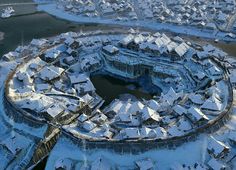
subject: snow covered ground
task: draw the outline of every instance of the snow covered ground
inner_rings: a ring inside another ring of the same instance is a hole
[[[109,162],[114,170],[116,166],[119,170],[134,169],[135,167],[135,162],[142,159],[149,158],[153,161],[154,165],[154,169],[158,169],[165,170],[172,168],[178,168],[178,166],[184,164],[188,166],[192,166],[196,163],[204,164],[207,163],[210,157],[207,151],[207,147],[209,138],[209,134],[203,134],[196,139],[196,140],[192,142],[186,143],[174,149],[159,149],[153,150],[135,155],[131,153],[127,154],[122,154],[116,153],[112,151],[104,150],[100,149],[88,150],[81,148],[79,148],[75,145],[69,140],[65,138],[61,138],[56,145],[50,155],[46,169],[49,170],[54,168],[57,161],[61,159],[70,159],[78,161],[77,168],[81,168],[83,165],[90,164],[99,157],[103,157],[109,160]],[[211,134],[218,139],[224,141],[228,141],[227,136],[228,138],[229,130],[236,130],[236,109],[234,109],[232,120],[214,134]],[[231,151],[236,154],[235,148]],[[86,147],[86,143],[84,143],[84,147]]]
[[[60,139],[55,147],[52,152],[49,159],[48,164],[46,169],[53,169],[55,161],[59,159],[65,158],[69,158],[81,161],[82,163],[86,164],[86,160],[89,164],[98,157],[103,156],[110,160],[111,164],[117,165],[121,169],[134,168],[134,162],[146,158],[151,158],[155,163],[155,169],[168,169],[172,165],[176,163],[185,163],[191,165],[197,162],[197,161],[201,162],[202,158],[204,158],[204,153],[201,152],[206,149],[205,138],[206,137],[202,136],[196,141],[185,144],[181,147],[172,150],[164,149],[153,150],[148,152],[137,154],[139,155],[133,155],[132,153],[128,154],[120,154],[106,150],[88,150],[84,151],[83,149],[79,149],[68,140],[64,138]],[[189,154],[189,150],[191,150],[192,154]],[[63,152],[63,155],[59,154]]]

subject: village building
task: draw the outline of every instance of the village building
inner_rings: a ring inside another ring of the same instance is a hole
[[[120,133],[121,139],[125,139],[123,140],[128,139],[136,139],[140,138],[140,133],[138,128],[125,128],[121,130]]]
[[[149,170],[154,168],[154,165],[151,159],[147,158],[147,159],[140,160],[135,162],[137,166],[140,170]]]
[[[199,124],[198,123],[202,124],[201,123],[209,120],[209,119],[200,109],[193,106],[192,107],[188,109],[187,114],[188,118],[195,124],[195,123]]]
[[[152,109],[148,107],[144,107],[142,110],[142,119],[143,123],[148,124],[150,124],[148,123],[155,121],[153,122],[158,122],[162,119],[161,118],[158,113],[153,110]]]
[[[59,78],[64,71],[64,69],[58,67],[52,66],[50,66],[46,67],[48,66],[44,67],[44,68],[40,70],[39,74],[39,78],[40,78],[45,81],[49,81],[49,82],[57,78]]]
[[[213,158],[206,164],[212,169],[217,170],[223,170],[227,167],[219,161]]]
[[[51,119],[57,119],[61,114],[62,116],[63,111],[64,113],[64,108],[63,108],[60,106],[56,104],[51,106],[46,110],[46,114],[45,117],[50,120]]]
[[[213,157],[218,158],[222,158],[226,156],[229,151],[230,148],[222,142],[217,140],[213,137],[211,137],[207,147],[209,154],[211,154]]]

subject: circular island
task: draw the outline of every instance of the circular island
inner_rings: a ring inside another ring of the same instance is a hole
[[[71,32],[47,39],[34,39],[27,48],[21,49],[16,53],[24,59],[7,78],[5,85],[4,102],[6,113],[17,121],[27,123],[33,126],[40,126],[46,124],[59,129],[63,135],[70,138],[76,143],[82,146],[85,140],[87,147],[104,148],[111,148],[119,152],[138,152],[159,147],[172,147],[193,139],[201,133],[215,130],[222,126],[229,117],[233,103],[233,91],[224,60],[226,54],[218,49],[210,45],[202,46],[193,42],[187,42],[178,36],[170,37],[163,33],[139,32],[132,30],[125,32],[105,32],[99,31],[83,33],[77,33]],[[104,104],[103,95],[96,93],[96,88],[93,84],[92,77],[98,75],[108,75],[126,82],[139,84],[145,92],[152,93],[152,99],[141,98],[128,94],[118,97],[108,104]]]

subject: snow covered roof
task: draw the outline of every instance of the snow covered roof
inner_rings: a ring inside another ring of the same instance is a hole
[[[121,44],[126,46],[131,42],[133,41],[134,37],[134,36],[130,34],[124,38],[120,41]]]
[[[40,47],[44,45],[44,44],[48,42],[46,39],[33,39],[30,44],[35,46]]]
[[[236,71],[233,71],[230,75],[230,81],[232,84],[236,84]]]
[[[45,52],[45,58],[48,59],[54,59],[58,58],[58,57],[61,53],[61,51],[57,50],[53,48],[54,49],[50,49]]]
[[[142,120],[145,121],[149,120],[150,119],[157,121],[160,121],[161,119],[160,115],[152,109],[146,106],[142,109]]]
[[[75,63],[76,61],[74,57],[73,56],[69,56],[65,58],[64,61],[66,64],[71,65]]]
[[[196,71],[198,72],[194,73],[194,77],[195,76],[200,80],[201,80],[207,75],[202,71]]]
[[[94,86],[91,81],[88,81],[83,83],[77,84],[74,85],[74,86],[76,90],[79,95],[83,93],[95,92],[94,91],[96,90]]]
[[[32,84],[33,80],[31,79],[29,74],[27,73],[29,72],[17,72],[16,74],[17,78],[19,81],[23,81],[23,83],[25,86],[30,85]]]
[[[221,101],[219,101],[216,97],[212,96],[206,100],[201,107],[201,109],[205,109],[215,111],[220,111],[222,109],[222,105]]]
[[[43,83],[45,84],[36,84],[35,87],[36,85],[36,89],[38,92],[42,92],[50,89],[51,86],[49,84]]]
[[[204,103],[203,98],[200,94],[196,94],[192,93],[188,96],[191,101],[196,104],[203,104]]]
[[[64,71],[64,69],[62,68],[56,67],[52,65],[51,66],[47,66],[42,69],[39,73],[39,76],[42,80],[49,81],[59,77]]]
[[[223,73],[221,69],[214,65],[207,70],[212,76],[218,76],[223,74],[221,73]]]
[[[119,100],[116,100],[116,101],[112,103],[111,108],[110,106],[111,111],[115,111],[113,112],[118,113],[120,109],[123,105],[123,102]]]
[[[136,112],[142,112],[140,111],[144,108],[144,104],[142,102],[138,101],[134,102],[133,102],[128,111],[128,112],[132,114],[136,114]]]
[[[34,59],[33,59],[30,65],[29,66],[30,69],[33,69],[38,70],[39,68],[44,66],[45,64],[46,66],[46,62],[40,59],[42,58],[38,57]]]
[[[16,137],[18,136],[13,136],[15,137],[10,137],[3,139],[0,143],[0,145],[4,145],[11,153],[12,154],[15,156],[17,153],[19,151],[24,148],[21,148],[19,142],[20,144],[20,142],[16,140]]]
[[[188,51],[190,47],[185,43],[184,42],[182,43],[178,46],[175,48],[175,52],[181,57],[185,55]]]
[[[38,94],[37,95],[32,93],[32,94],[29,98],[25,98],[18,101],[14,101],[21,107],[19,108],[26,109],[30,109],[30,110],[39,112],[41,111],[50,105],[54,103],[54,100],[51,98],[47,96]]]
[[[86,103],[88,103],[92,101],[93,99],[93,97],[87,93],[86,95],[85,93],[85,95],[81,97],[81,100]]]
[[[228,138],[232,141],[236,143],[236,131],[231,131],[228,136]]]
[[[131,122],[131,119],[132,115],[126,112],[124,113],[119,113],[118,116],[120,120],[120,121],[125,122]]]
[[[93,130],[96,126],[96,124],[91,121],[88,120],[88,121],[83,122],[83,125],[82,125],[85,130],[89,132],[89,131]]]
[[[208,166],[214,170],[220,170],[225,169],[225,165],[219,161],[213,158],[211,159],[210,160],[207,164]]]
[[[55,104],[51,106],[45,111],[53,118],[55,118],[65,110],[60,106],[61,105]]]
[[[97,112],[95,116],[91,119],[92,121],[98,124],[102,124],[103,123],[107,120],[107,116],[104,114],[99,110],[97,110]]]
[[[11,60],[17,58],[19,55],[19,53],[14,51],[10,51],[12,52],[9,52],[3,55],[3,59],[4,58],[8,60]]]
[[[128,111],[132,105],[130,102],[125,102],[127,103],[123,103],[122,107],[120,108],[118,114],[123,114],[128,113]]]
[[[74,43],[80,44],[82,43],[78,40],[71,37],[66,37],[65,41],[63,42],[66,44],[70,46],[71,45]]]
[[[167,131],[171,136],[179,136],[183,135],[183,131],[182,131],[175,125],[173,125],[171,126],[167,129]]]
[[[140,160],[135,162],[139,169],[142,170],[147,170],[155,168],[154,167],[154,165],[151,159],[147,158],[147,159]]]
[[[88,116],[87,115],[83,113],[84,114],[81,114],[78,118],[79,121],[82,122],[86,121],[88,118]]]
[[[209,118],[199,109],[193,106],[190,106],[192,107],[188,109],[188,115],[189,117],[193,122],[203,120],[209,120]]]
[[[156,134],[156,136],[158,139],[166,138],[167,134],[167,131],[162,127],[158,127],[152,130],[154,130]]]
[[[166,94],[162,94],[162,97],[164,101],[167,101],[172,105],[175,101],[183,96],[183,92],[177,93],[176,94],[175,90],[171,87],[167,93]]]
[[[120,133],[121,134],[123,139],[135,139],[140,138],[140,133],[138,128],[125,128],[121,130]]]
[[[67,109],[72,112],[77,113],[75,112],[79,111],[80,105],[72,103],[71,103],[67,105]]]
[[[213,154],[213,156],[218,158],[224,156],[226,153],[227,152],[229,151],[229,147],[222,142],[217,140],[212,136],[211,136],[207,147],[208,151]]]
[[[120,50],[116,47],[112,45],[106,45],[108,46],[104,46],[103,49],[105,51],[109,53],[109,54],[113,54],[119,51]]]
[[[159,108],[160,110],[160,105],[156,100],[152,99],[148,101],[148,106],[152,109],[156,111],[158,111]]]
[[[182,131],[187,131],[192,129],[192,127],[189,121],[188,122],[188,118],[187,120],[186,118],[182,116],[178,121],[177,123],[177,127]]]
[[[157,136],[155,130],[151,129],[147,127],[142,127],[140,130],[140,136],[143,138],[150,138],[148,139],[152,138],[155,138]]]
[[[69,76],[69,77],[71,84],[73,84],[85,82],[89,80],[89,77],[85,74],[76,74],[78,75],[73,75]]]
[[[73,161],[69,159],[65,159],[67,158],[63,159],[60,159],[55,162],[54,168],[57,169],[68,169],[68,170],[72,168],[73,164]]]
[[[177,44],[176,43],[172,41],[172,43],[171,41],[168,45],[167,43],[167,47],[166,45],[168,51],[170,52],[174,50],[175,48],[176,50]]]
[[[186,109],[183,107],[179,105],[177,105],[173,107],[173,109],[178,115],[182,115],[187,113],[187,109]]]

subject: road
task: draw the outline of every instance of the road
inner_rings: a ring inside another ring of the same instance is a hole
[[[0,4],[0,7],[12,6],[25,5],[31,5],[44,4],[49,4],[53,2],[50,1],[45,1],[41,3],[30,2],[24,3],[14,3]]]

